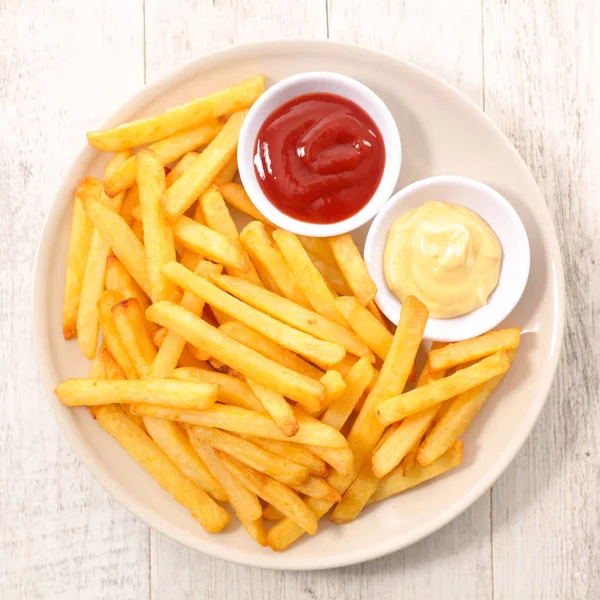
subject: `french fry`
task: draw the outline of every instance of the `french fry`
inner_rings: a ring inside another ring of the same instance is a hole
[[[438,413],[441,405],[437,404],[404,419],[385,441],[381,443],[374,453],[372,459],[372,467],[374,475],[379,478],[383,477],[398,465],[411,450],[419,447],[420,441]],[[444,377],[445,371],[432,372],[429,365],[430,353],[417,382],[417,388]],[[414,458],[410,459],[413,465],[416,458],[416,452]],[[408,471],[408,463],[402,469]],[[434,350],[439,344],[434,343]]]
[[[295,276],[286,262],[280,250],[272,240],[264,225],[258,221],[253,221],[246,226],[240,234],[240,240],[255,265],[259,265],[257,268],[259,272],[264,273],[267,280],[274,283],[267,288],[306,308],[310,309],[311,307]]]
[[[345,327],[346,323],[335,305],[334,298],[324,279],[314,265],[306,251],[296,236],[292,233],[279,229],[273,232],[273,238],[281,251],[289,267],[296,275],[298,283],[315,311],[330,320]]]
[[[138,300],[134,298],[127,298],[112,306],[111,312],[119,337],[136,369],[139,377],[144,377],[148,373],[149,367],[156,355],[156,349],[145,327],[145,319],[144,312]]]
[[[73,205],[71,226],[68,245],[64,291],[63,310],[62,316],[63,322],[63,335],[66,340],[71,339],[76,336],[76,325],[78,314],[82,284],[84,275],[87,257],[94,229],[93,224],[85,212],[84,205],[85,197],[92,194],[99,196],[101,183],[97,179],[91,178],[85,178],[80,183],[76,193]]]
[[[91,363],[89,378],[92,379],[101,379],[120,380],[125,379],[125,375],[120,367],[106,346],[102,345]]]
[[[306,361],[294,353],[278,344],[257,331],[237,321],[229,321],[218,327],[222,332],[237,341],[249,347],[274,361],[279,363],[288,368],[313,379],[320,379],[325,374],[321,370]]]
[[[113,290],[119,292],[123,298],[136,298],[145,311],[150,304],[149,298],[114,255],[109,255],[106,260],[105,286],[107,290]],[[158,330],[154,324],[147,321],[146,326],[148,331],[152,336]]]
[[[353,330],[363,342],[365,342],[372,351],[384,361],[392,344],[393,336],[384,325],[379,322],[371,313],[368,309],[361,306],[355,297],[339,297],[335,301],[337,307],[344,318]]]
[[[138,373],[136,368],[128,353],[126,348],[119,335],[111,310],[113,306],[124,299],[122,295],[116,291],[110,290],[103,293],[98,303],[99,317],[100,326],[104,337],[104,341],[111,354],[114,358],[128,379],[138,379]]]
[[[255,521],[262,517],[262,507],[256,495],[251,491],[240,481],[231,475],[228,469],[224,466],[219,458],[211,447],[201,442],[196,436],[194,427],[188,427],[187,430],[190,441],[194,449],[220,484],[225,491],[238,517],[242,522],[247,521]]]
[[[309,444],[305,447],[322,460],[332,466],[334,470],[343,475],[349,474],[352,468],[354,457],[352,451],[348,448],[336,448],[313,445]]]
[[[283,441],[251,436],[244,436],[246,439],[272,453],[304,466],[308,468],[311,474],[317,477],[326,477],[328,470],[326,463],[305,447],[298,444]]]
[[[458,395],[452,399],[438,421],[422,441],[417,454],[417,459],[420,465],[425,466],[430,465],[446,452],[463,433],[472,421],[488,398],[504,377],[504,374],[499,374],[486,382]],[[507,354],[511,363],[514,357],[514,350],[509,350]]]
[[[275,551],[282,551],[306,532],[295,522],[287,517],[278,522],[268,531],[267,542],[270,548]],[[334,502],[307,498],[306,504],[314,514],[316,519],[323,517],[329,510],[333,506]]]
[[[253,307],[293,327],[322,340],[333,342],[342,346],[350,353],[359,356],[367,356],[374,363],[374,357],[368,346],[357,337],[354,333],[317,313],[296,304],[269,291],[239,279],[224,275],[210,277],[211,281],[224,290]]]
[[[520,340],[520,334],[521,330],[517,328],[491,331],[476,338],[446,345],[442,348],[432,351],[430,355],[430,365],[432,370],[444,370],[464,363],[473,361],[493,354],[502,350],[514,350],[518,347]]]
[[[167,262],[176,260],[176,255],[172,230],[163,213],[160,204],[160,197],[165,189],[165,178],[164,169],[154,153],[148,149],[142,149],[136,154],[137,182],[144,235],[144,245],[146,253],[147,271],[152,301],[170,300],[175,292],[175,286],[162,274],[161,269]]]
[[[510,361],[506,351],[500,351],[493,355],[483,359],[479,362],[442,379],[433,382],[409,392],[388,398],[377,407],[377,417],[385,426],[451,398],[506,372],[510,366]]]
[[[179,502],[188,508],[207,532],[216,533],[222,530],[230,520],[229,514],[217,504],[212,498],[183,475],[148,435],[125,415],[120,407],[112,405],[98,407],[96,414],[96,419],[101,426],[124,447],[127,452],[154,477],[161,486]]]
[[[122,217],[107,207],[101,202],[90,196],[86,201],[84,207],[94,226],[100,233],[115,255],[146,294],[150,295],[145,251],[143,245]]]
[[[205,226],[186,216],[183,216],[172,223],[173,234],[176,242],[195,253],[205,257],[226,267],[248,272],[250,268],[250,260],[232,244],[226,236]]]
[[[173,167],[170,172],[166,176],[166,188],[170,187],[176,180],[180,178],[183,174],[196,160],[200,156],[200,152],[191,151],[182,156],[181,158]]]
[[[273,506],[268,503],[263,510],[263,519],[268,520],[277,521],[282,519],[286,516]]]
[[[366,461],[363,465],[358,475],[348,488],[330,516],[330,520],[335,523],[341,524],[353,521],[361,512],[377,489],[379,480],[375,477],[372,471],[370,462]]]
[[[298,430],[298,424],[291,406],[281,394],[263,386],[251,379],[247,379],[247,383],[266,411],[281,430],[287,436],[292,436],[296,434]]]
[[[324,386],[326,390],[326,406],[329,406],[340,398],[345,391],[347,386],[346,383],[339,372],[334,370],[328,370],[320,379],[320,381]]]
[[[131,228],[135,219],[133,212],[139,210],[139,193],[136,183],[133,186],[129,188],[125,194],[122,204],[120,214],[126,222]]]
[[[321,419],[321,421],[339,430],[344,424],[352,413],[354,407],[360,399],[373,377],[373,367],[367,358],[363,357],[352,366],[345,379],[346,388],[341,396],[330,405]]]
[[[323,479],[309,475],[304,481],[297,485],[291,486],[296,492],[301,493],[309,497],[334,502],[339,502],[341,499],[340,493]]]
[[[196,439],[233,457],[245,464],[289,486],[300,485],[309,475],[308,468],[297,464],[269,452],[245,439],[214,428],[194,427],[193,431]]]
[[[217,500],[226,502],[228,498],[224,490],[198,455],[193,448],[186,433],[180,425],[171,421],[149,417],[145,417],[143,421],[149,435],[168,457],[181,471],[184,475],[200,488]]]
[[[217,450],[215,452],[233,476],[239,479],[254,493],[294,521],[310,534],[314,535],[317,530],[317,521],[315,515],[297,495],[285,485],[245,465],[239,461]]]
[[[327,240],[333,252],[336,261],[354,295],[362,307],[366,307],[373,299],[377,291],[375,284],[369,274],[363,258],[349,233],[344,234],[332,237]]]
[[[235,153],[234,155],[218,173],[213,180],[213,185],[219,185],[232,182],[233,181],[238,170],[237,157]]]
[[[268,226],[273,227],[275,226],[258,211],[241,185],[237,183],[226,183],[218,186],[220,191],[226,202],[235,208],[239,211],[248,215],[253,219],[259,221]]]
[[[201,298],[213,307],[221,311],[252,328],[258,330],[265,336],[285,347],[313,361],[331,365],[338,363],[345,355],[345,349],[339,344],[320,340],[310,335],[295,329],[248,305],[223,291],[204,278],[196,276],[180,264],[173,262],[165,266],[163,271],[170,280]]]
[[[205,409],[214,405],[218,392],[218,385],[205,383],[163,379],[159,380],[140,380],[100,381],[84,378],[70,378],[59,384],[55,391],[60,401],[67,406],[94,406],[121,403],[127,404],[142,403],[164,407],[198,410]]]
[[[389,323],[373,299],[366,306],[367,310],[382,324],[388,329]]]
[[[223,403],[260,412],[264,411],[263,406],[253,393],[248,384],[241,379],[222,373],[191,367],[187,368],[177,368],[173,373],[174,378],[187,381],[196,381],[209,383],[213,383],[219,385],[219,391],[218,400]]]
[[[354,457],[353,465],[347,474],[336,473],[329,475],[328,480],[340,493],[344,492],[356,477],[363,465],[370,457],[384,430],[384,426],[378,419],[376,413],[378,405],[390,397],[403,391],[418,349],[420,345],[428,316],[427,308],[416,298],[409,296],[403,304],[399,323],[392,344],[375,385],[369,393],[361,410],[349,433],[348,440],[349,447]]]
[[[172,108],[161,114],[127,123],[111,130],[93,131],[87,133],[88,142],[94,147],[100,150],[117,152],[125,149],[143,145],[165,138],[180,131],[186,130],[212,119],[249,107],[261,95],[265,88],[263,75],[258,75],[246,81],[203,97],[197,98],[184,104]]]
[[[340,433],[299,411],[295,411],[299,429],[295,436],[286,437],[267,414],[232,406],[216,404],[209,408],[202,410],[183,410],[154,405],[146,404],[133,404],[132,411],[140,416],[151,416],[173,420],[191,425],[199,425],[207,427],[214,427],[242,435],[247,435],[311,445],[345,449],[348,443]],[[315,453],[312,446],[310,450]]]
[[[133,232],[139,241],[143,244],[144,238],[144,234],[142,221],[137,219],[135,219],[132,224],[131,228]]]
[[[246,250],[241,242],[237,227],[231,216],[223,198],[218,189],[215,185],[211,185],[199,198],[199,205],[202,211],[206,225],[210,228],[226,236],[234,247],[246,258],[249,268],[247,271],[243,271],[229,267],[228,271],[231,275],[245,279],[256,285],[262,286],[263,285],[253,264],[247,254]]]
[[[267,546],[267,531],[265,527],[263,519],[261,518],[254,521],[242,521],[242,524],[247,533],[260,545],[264,547]]]
[[[189,311],[172,303],[164,302],[152,305],[145,313],[149,319],[176,332],[193,345],[205,349],[213,357],[239,372],[295,401],[319,404],[325,400],[325,391],[322,384],[280,365],[230,338]]]
[[[223,125],[219,120],[213,119],[191,129],[173,135],[163,140],[150,145],[149,148],[163,167],[176,160],[188,152],[208,143],[214,138]],[[132,157],[112,173],[105,178],[104,190],[108,197],[113,197],[135,184],[137,176],[137,169],[136,158]]]
[[[180,336],[174,331],[169,331],[160,347],[159,351],[148,373],[148,378],[162,378],[171,376],[177,365],[186,344],[185,339]],[[180,305],[196,315],[200,316],[204,307],[204,301],[188,291],[185,291],[181,301]],[[200,275],[207,276],[213,273],[217,274],[221,272],[221,267],[207,261],[200,261],[196,269],[196,273]],[[208,360],[209,356],[207,353],[201,352],[196,357],[200,360]]]
[[[165,191],[161,199],[162,206],[168,218],[172,221],[179,219],[184,213],[210,184],[219,171],[232,159],[237,149],[238,139],[241,127],[248,110],[242,110],[234,113],[212,141],[206,147],[192,165],[188,167],[182,176]]]
[[[377,489],[367,503],[372,504],[378,501],[389,497],[416,486],[453,468],[460,465],[462,461],[463,447],[463,442],[457,441],[445,453],[429,466],[422,466],[416,463],[405,475],[401,466],[397,467],[382,479],[378,483]]]

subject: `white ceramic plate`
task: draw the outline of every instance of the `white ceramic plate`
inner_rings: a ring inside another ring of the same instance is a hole
[[[257,546],[238,525],[230,525],[224,533],[211,536],[142,469],[93,420],[87,409],[65,409],[54,396],[53,388],[66,377],[87,375],[89,363],[80,355],[76,341],[66,342],[62,338],[61,315],[65,262],[72,200],[77,183],[84,175],[102,176],[108,156],[86,146],[63,182],[46,223],[37,257],[33,295],[34,342],[41,377],[56,417],[75,450],[103,486],[128,509],[157,530],[194,549],[219,558],[255,566],[283,569],[323,569],[366,561],[410,545],[448,523],[487,490],[507,466],[527,438],[543,406],[553,377],[562,339],[564,315],[564,285],[560,251],[547,207],[530,173],[512,145],[479,109],[441,80],[419,68],[383,53],[334,42],[293,40],[261,43],[236,47],[200,58],[141,91],[103,126],[108,127],[162,111],[171,106],[235,83],[262,71],[270,84],[294,73],[318,70],[334,71],[353,77],[371,87],[387,104],[398,123],[403,145],[403,163],[399,186],[433,175],[465,175],[494,187],[512,203],[526,227],[531,247],[531,274],[523,298],[504,324],[525,329],[516,364],[465,434],[465,456],[461,467],[420,487],[366,509],[354,523],[339,526],[323,520],[315,537],[305,536],[286,551],[278,554]],[[365,230],[356,234],[362,246]]]

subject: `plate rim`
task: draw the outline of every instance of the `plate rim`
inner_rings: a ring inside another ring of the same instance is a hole
[[[51,368],[48,358],[44,356],[44,343],[37,334],[46,304],[42,300],[35,302],[44,284],[40,269],[42,249],[48,244],[53,223],[57,220],[61,200],[67,193],[67,179],[80,163],[87,161],[97,151],[86,144],[77,154],[66,172],[44,219],[33,263],[33,281],[31,296],[32,324],[32,339],[39,380],[58,425],[70,444],[75,455],[87,468],[98,483],[127,510],[146,524],[167,537],[191,549],[216,558],[247,566],[280,570],[320,570],[353,565],[376,559],[409,546],[423,539],[450,522],[471,506],[488,490],[505,471],[527,440],[546,402],[555,377],[564,337],[565,321],[565,290],[563,261],[555,226],[547,206],[544,215],[548,220],[552,255],[556,254],[558,260],[550,262],[555,290],[557,316],[551,338],[549,369],[552,374],[540,388],[537,396],[541,399],[527,422],[517,429],[517,442],[507,446],[498,459],[496,468],[492,470],[456,503],[438,515],[410,536],[399,539],[395,537],[352,553],[318,558],[318,562],[295,558],[292,551],[267,557],[263,553],[237,555],[234,548],[223,550],[207,541],[192,545],[174,533],[168,520],[149,511],[144,504],[134,498],[105,471],[85,445],[85,439],[80,430],[67,424],[66,412],[61,414],[56,397],[50,390]],[[419,76],[429,80],[467,103],[488,126],[501,136],[506,146],[529,175],[542,198],[544,197],[531,171],[512,143],[493,121],[475,102],[437,75],[392,53],[362,45],[326,39],[316,39],[293,37],[238,44],[206,53],[168,71],[121,103],[102,125],[103,129],[113,126],[120,118],[121,113],[135,110],[146,103],[148,97],[156,97],[167,85],[175,85],[172,81],[183,79],[188,71],[192,72],[202,63],[227,59],[228,55],[259,47],[268,53],[269,47],[304,45],[320,46],[325,50],[335,47],[346,52],[365,53],[390,59]],[[278,560],[285,556],[285,561]]]

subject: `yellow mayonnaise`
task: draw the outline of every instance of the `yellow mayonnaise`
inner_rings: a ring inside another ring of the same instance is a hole
[[[415,295],[426,305],[432,318],[445,319],[466,314],[486,304],[489,296],[498,284],[502,257],[502,248],[496,235],[483,219],[469,209],[458,205],[436,201],[432,201],[404,214],[395,221],[388,235],[384,257],[384,271],[388,287],[401,302],[409,295]]]

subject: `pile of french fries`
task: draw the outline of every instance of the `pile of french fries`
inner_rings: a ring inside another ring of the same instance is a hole
[[[301,237],[275,227],[258,212],[235,179],[237,138],[247,109],[265,89],[262,75],[229,88],[113,130],[90,132],[87,139],[96,149],[116,152],[106,169],[104,183],[90,176],[81,181],[75,196],[67,260],[63,315],[64,338],[76,338],[83,355],[92,361],[88,378],[70,378],[55,389],[59,400],[67,406],[87,406],[100,425],[180,503],[187,507],[206,531],[215,533],[227,526],[231,516],[221,503],[228,502],[248,533],[260,544],[281,551],[305,533],[316,534],[318,520],[334,507],[329,519],[340,524],[354,520],[367,505],[416,486],[461,464],[463,444],[459,438],[509,368],[520,339],[519,329],[494,331],[472,340],[447,345],[434,343],[416,383],[415,363],[429,312],[414,296],[406,300],[395,332],[372,301],[377,290],[350,235],[325,239]],[[228,207],[246,213],[253,220],[239,233]]]

